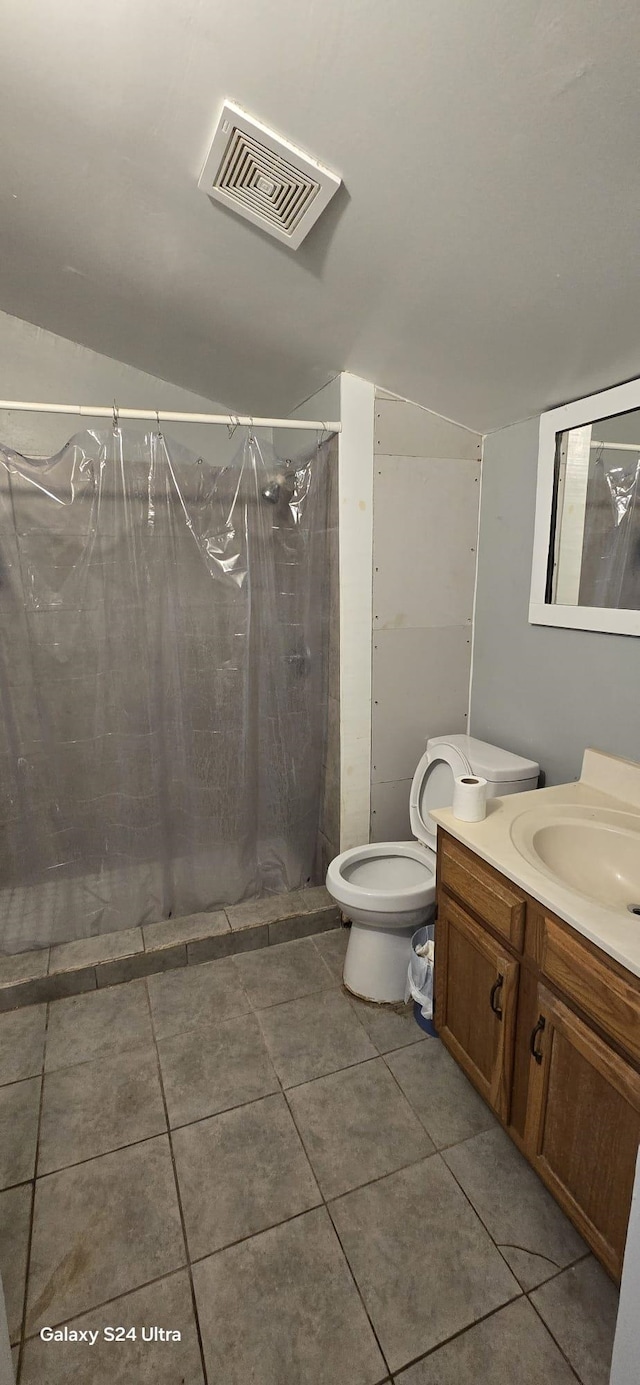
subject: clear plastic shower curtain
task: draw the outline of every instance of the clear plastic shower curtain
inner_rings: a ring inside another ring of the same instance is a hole
[[[260,894],[298,887],[313,876],[320,805],[325,732],[327,621],[326,540],[327,470],[322,447],[314,445],[311,459],[289,468],[248,435],[231,466],[215,466],[168,441],[159,431],[143,435],[111,429],[80,434],[50,460],[29,459],[0,447],[0,951],[12,952],[197,911]],[[275,503],[261,494],[278,475]]]
[[[621,453],[602,444],[590,459],[586,504],[579,601],[582,605],[618,609],[640,610],[640,452]]]

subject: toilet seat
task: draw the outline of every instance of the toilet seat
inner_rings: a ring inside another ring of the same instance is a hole
[[[448,806],[452,803],[454,778],[472,773],[472,767],[463,752],[456,745],[440,742],[436,753],[433,749],[425,751],[418,764],[411,786],[409,804],[411,829],[418,841],[423,843],[435,853],[437,836],[437,825],[430,816],[430,809]]]
[[[428,846],[413,841],[372,843],[349,849],[338,856],[330,863],[327,874],[327,887],[348,914],[350,908],[370,908],[390,914],[428,908],[435,898],[436,855]]]

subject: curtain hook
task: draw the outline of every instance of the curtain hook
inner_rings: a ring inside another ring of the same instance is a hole
[[[113,428],[114,432],[119,431],[119,413],[115,398],[114,397],[113,406]]]
[[[159,411],[155,410],[156,417],[157,423],[157,435],[160,440],[163,437],[160,424]]]
[[[234,420],[231,424],[227,424],[228,433],[229,439],[232,439],[236,429],[239,425],[239,416],[231,414],[230,416],[232,420]]]

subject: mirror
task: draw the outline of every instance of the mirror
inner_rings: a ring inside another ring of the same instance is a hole
[[[630,634],[640,634],[640,381],[632,383],[547,413],[541,417],[533,571],[529,618],[531,622]],[[616,411],[603,411],[604,402],[621,405]]]

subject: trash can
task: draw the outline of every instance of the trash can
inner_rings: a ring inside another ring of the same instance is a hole
[[[435,929],[433,923],[419,928],[411,937],[411,952],[406,986],[405,999],[412,998],[414,1003],[414,1017],[422,1030],[432,1036],[437,1036],[437,1031],[433,1022],[433,976],[434,972],[433,947],[431,951],[431,956],[418,954],[417,949],[434,942]]]

